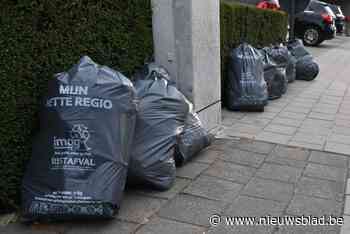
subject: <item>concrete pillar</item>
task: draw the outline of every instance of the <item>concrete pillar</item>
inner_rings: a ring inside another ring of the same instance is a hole
[[[194,103],[195,109],[199,114],[206,128],[210,130],[219,125],[221,121],[220,55],[220,41],[219,0],[152,0],[153,12],[153,29],[155,49],[155,59],[157,63],[167,68],[173,78],[177,83],[178,88],[183,92],[188,99]]]

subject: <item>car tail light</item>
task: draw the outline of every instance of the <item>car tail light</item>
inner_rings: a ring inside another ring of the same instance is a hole
[[[331,15],[327,14],[322,14],[322,17],[325,23],[328,24],[333,24],[333,17]]]

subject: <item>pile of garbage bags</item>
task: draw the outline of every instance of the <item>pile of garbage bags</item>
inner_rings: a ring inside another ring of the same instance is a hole
[[[236,48],[232,50],[230,57],[228,68],[228,74],[225,81],[224,91],[225,95],[224,102],[227,108],[234,111],[264,111],[264,106],[268,104],[268,100],[273,100],[282,97],[287,91],[288,87],[288,83],[292,83],[296,80],[303,80],[310,81],[316,78],[319,72],[319,66],[314,60],[311,54],[309,54],[303,45],[301,39],[288,42],[286,46],[282,44],[263,48],[259,50],[244,42]]]
[[[39,221],[85,219],[102,219],[114,217],[120,207],[126,184],[147,186],[160,190],[169,189],[174,183],[176,172],[175,162],[182,166],[210,144],[208,133],[203,127],[191,104],[172,82],[166,70],[152,63],[147,65],[136,75],[134,84],[119,72],[97,64],[85,56],[71,70],[59,74],[49,82],[47,98],[45,96],[40,119],[40,131],[33,143],[33,153],[23,180],[22,193],[24,218],[30,221]]]

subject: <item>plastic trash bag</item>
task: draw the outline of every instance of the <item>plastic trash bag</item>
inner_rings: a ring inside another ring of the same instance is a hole
[[[296,60],[290,52],[286,46],[273,46],[275,47],[265,48],[265,49],[272,59],[277,65],[281,67],[285,67],[286,71],[286,77],[288,81],[288,83],[292,83],[295,79],[296,73]]]
[[[261,52],[263,56],[264,68],[264,78],[267,84],[269,100],[273,100],[281,97],[287,90],[288,82],[286,76],[286,70],[283,66],[277,65],[264,48]]]
[[[286,67],[288,63],[290,56],[290,52],[289,52],[287,47],[281,46],[272,46],[274,47],[269,47],[264,49],[269,55],[271,58],[277,65]]]
[[[288,62],[286,68],[286,75],[288,82],[288,83],[292,83],[293,82],[296,80],[296,68],[297,60],[294,56],[290,54]]]
[[[296,66],[296,80],[304,80],[309,81],[313,80],[318,76],[319,72],[319,65],[315,62],[313,57],[305,48],[302,41],[298,39],[292,41],[288,43],[288,48],[293,56],[297,59]]]
[[[297,60],[300,59],[305,56],[310,55],[310,54],[305,48],[302,41],[303,40],[297,39],[290,41],[287,43],[287,47],[290,52]]]
[[[297,73],[296,74],[296,79],[299,80],[311,81],[315,79],[318,76],[319,72],[319,65],[313,60],[311,56],[306,56],[302,58],[297,62],[296,69]]]
[[[175,180],[176,170],[174,156],[174,151],[176,143],[176,137],[183,129],[189,110],[189,106],[186,99],[170,81],[168,73],[162,68],[153,63],[144,66],[146,67],[135,76],[135,86],[139,102],[139,111],[137,116],[136,131],[131,157],[128,179],[128,184],[133,185],[146,185],[159,190],[165,190],[170,188]]]
[[[175,150],[175,161],[177,166],[181,166],[192,159],[194,157],[202,150],[210,145],[210,138],[208,132],[203,127],[199,117],[194,111],[191,103],[190,109],[192,110],[188,114],[183,131],[177,136],[177,142]]]
[[[88,218],[110,218],[114,216],[120,205],[126,181],[130,150],[135,127],[136,112],[135,91],[131,82],[120,73],[104,66],[100,66],[92,61],[89,57],[83,57],[78,64],[68,71],[56,75],[55,79],[50,80],[48,91],[40,118],[40,131],[33,144],[33,153],[23,180],[22,195],[24,217],[30,220],[50,220],[55,219],[62,220]]]
[[[268,99],[267,86],[264,77],[264,72],[262,56],[257,49],[246,43],[244,43],[232,51],[229,64],[227,81],[225,87],[225,102],[228,109],[233,110],[263,111]]]

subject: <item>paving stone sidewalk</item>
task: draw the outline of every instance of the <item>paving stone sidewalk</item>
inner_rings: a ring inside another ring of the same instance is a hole
[[[170,191],[160,192],[141,190],[127,190],[118,218],[111,221],[46,224],[39,224],[28,226],[17,223],[0,228],[0,234],[30,234],[34,233],[47,234],[122,234],[127,233],[146,234],[173,234],[203,233],[214,234],[234,233],[241,234],[300,234],[340,234],[340,226],[309,226],[305,227],[297,226],[232,226],[220,225],[212,228],[209,222],[209,217],[215,214],[224,216],[250,216],[254,217],[287,215],[291,216],[312,215],[317,217],[324,215],[342,216],[344,212],[345,189],[348,176],[349,160],[347,156],[245,139],[217,139],[212,146],[203,152],[191,162],[178,170],[175,186]],[[342,228],[350,232],[350,217],[346,216],[347,224]]]
[[[318,47],[308,49],[315,57],[320,66],[321,71],[317,79],[311,82],[297,81],[289,85],[287,93],[280,99],[272,101],[267,105],[265,113],[254,113],[232,112],[223,109],[223,121],[224,129],[222,133],[223,137],[242,137],[293,146],[303,147],[350,155],[350,70],[349,64],[350,58],[350,37],[337,37],[336,39],[325,42]]]

